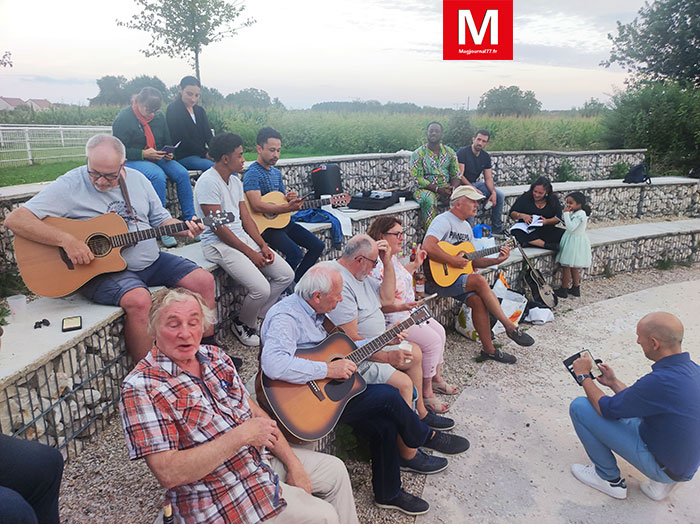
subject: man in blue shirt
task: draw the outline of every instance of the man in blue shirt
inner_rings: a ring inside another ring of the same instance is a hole
[[[302,206],[303,202],[294,191],[286,192],[281,172],[275,166],[281,154],[281,135],[270,126],[260,129],[256,139],[258,156],[256,162],[250,165],[244,176],[243,185],[248,204],[252,212],[262,214],[278,214],[298,211]],[[287,262],[295,271],[295,283],[316,262],[323,252],[324,242],[298,223],[291,222],[285,227],[280,229],[268,228],[262,233],[262,237],[270,246],[283,254]],[[277,204],[263,201],[262,196],[275,190],[286,195],[287,204]],[[306,248],[306,254],[302,253],[301,247]]]
[[[656,312],[645,315],[637,325],[637,341],[647,358],[653,362],[652,371],[628,387],[618,379],[612,369],[605,364],[599,364],[602,374],[597,381],[616,392],[609,398],[597,386],[590,372],[594,364],[588,355],[573,362],[574,371],[587,396],[575,399],[570,405],[570,415],[575,429],[593,465],[572,464],[572,473],[578,480],[615,498],[624,499],[627,493],[625,480],[621,478],[613,451],[627,460],[651,480],[640,485],[643,493],[654,500],[663,500],[679,482],[691,480],[700,465],[700,366],[691,361],[688,353],[682,351],[683,326],[679,319],[670,313]]]
[[[468,449],[469,443],[466,438],[430,429],[408,406],[395,387],[386,384],[369,384],[364,392],[349,401],[339,421],[347,424],[368,440],[372,458],[372,482],[376,505],[383,508],[397,509],[412,516],[428,512],[428,502],[401,489],[400,470],[426,474],[436,473],[448,467],[445,457],[429,456],[417,448],[421,446],[449,455],[461,454]],[[323,326],[325,315],[333,310],[342,299],[344,280],[333,262],[322,262],[311,268],[298,283],[293,294],[283,299],[269,310],[262,325],[261,334],[262,341],[261,368],[267,377],[296,384],[327,378],[342,380],[350,378],[357,370],[357,365],[346,357],[329,362],[316,362],[295,356],[296,349],[312,347],[321,342],[328,336]]]

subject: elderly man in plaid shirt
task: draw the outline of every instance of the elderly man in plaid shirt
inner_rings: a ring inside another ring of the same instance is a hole
[[[147,464],[167,493],[179,523],[255,523],[263,521],[274,523],[358,523],[351,486],[345,465],[335,457],[303,449],[292,450],[276,425],[248,395],[229,357],[217,347],[200,345],[202,332],[213,321],[213,314],[196,294],[180,288],[169,291],[154,303],[149,318],[149,328],[155,336],[154,347],[126,378],[123,387],[120,408],[130,459],[145,457]]]

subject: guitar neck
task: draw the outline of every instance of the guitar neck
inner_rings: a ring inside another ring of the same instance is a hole
[[[113,247],[120,247],[132,245],[144,240],[156,238],[165,235],[170,235],[170,236],[188,229],[187,225],[183,222],[142,230],[134,231],[122,234],[111,236],[110,239]]]
[[[465,253],[462,255],[464,259],[471,260],[481,258],[499,252],[502,246],[496,246],[494,247],[488,248],[473,252],[469,253]]]
[[[318,198],[320,199],[306,200],[303,203],[301,209],[311,209],[320,208],[325,205],[331,204],[331,198]]]
[[[416,322],[411,316],[409,318],[393,327],[381,335],[359,348],[349,354],[346,358],[352,361],[356,364],[359,364],[377,352],[395,338],[399,333],[415,324]]]

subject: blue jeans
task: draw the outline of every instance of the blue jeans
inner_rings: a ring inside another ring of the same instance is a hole
[[[397,433],[408,447],[417,448],[425,444],[432,433],[431,429],[418,418],[403,399],[395,387],[385,384],[372,384],[367,386],[367,390],[349,402],[338,421],[350,425],[357,433],[368,441],[371,449],[372,483],[376,502],[386,503],[398,495],[401,488],[400,465],[397,444]]]
[[[569,412],[575,430],[589,457],[595,466],[596,472],[602,479],[610,481],[620,477],[620,472],[613,451],[622,457],[650,479],[663,483],[673,482],[661,468],[639,435],[640,418],[629,418],[614,420],[607,419],[599,415],[586,397],[578,397],[571,402]]]
[[[174,181],[182,213],[183,218],[188,220],[195,215],[194,209],[192,187],[188,171],[180,164],[174,160],[167,160],[161,159],[154,162],[150,161],[127,161],[125,166],[138,170],[147,177],[153,186],[163,206],[166,207],[166,177]]]
[[[502,216],[504,201],[504,194],[499,189],[495,188],[495,191],[497,200],[495,205],[491,209],[491,224],[493,233],[498,234],[503,234],[503,227]],[[478,181],[473,183],[473,184],[480,192],[484,194],[487,200],[491,196],[491,192],[486,185],[485,182]],[[473,228],[475,224],[475,218],[472,217],[467,220]]]
[[[59,514],[58,499],[63,469],[63,458],[60,452],[53,448],[33,441],[29,441],[0,434],[0,521],[4,524],[59,524]]]
[[[188,170],[194,170],[205,171],[214,165],[213,161],[206,158],[195,155],[193,155],[177,160],[177,161]]]
[[[266,242],[274,249],[279,251],[285,258],[290,267],[295,271],[295,276],[294,281],[298,282],[299,280],[309,268],[314,265],[323,252],[325,245],[316,235],[309,231],[304,227],[294,222],[290,222],[284,229],[267,229],[262,235]],[[299,246],[306,248],[306,254],[302,257],[302,252]]]

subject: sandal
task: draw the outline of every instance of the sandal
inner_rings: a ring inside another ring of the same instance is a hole
[[[449,409],[449,404],[443,402],[436,397],[425,398],[424,396],[423,401],[426,408],[434,413],[446,413]]]
[[[438,381],[433,381],[432,384],[434,392],[449,395],[455,395],[459,391],[457,387],[444,381],[436,382]]]

